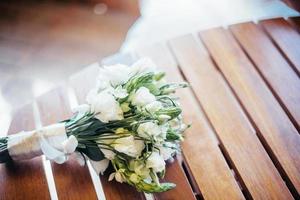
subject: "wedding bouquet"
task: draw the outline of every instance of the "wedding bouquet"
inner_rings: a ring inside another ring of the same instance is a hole
[[[183,139],[183,133],[187,127],[182,121],[181,110],[176,98],[172,95],[176,89],[186,87],[187,83],[169,83],[165,81],[163,72],[157,71],[154,64],[148,59],[142,59],[131,66],[117,65],[101,67],[95,88],[90,91],[86,98],[87,104],[80,105],[74,109],[74,115],[69,119],[37,130],[17,133],[0,139],[0,162],[4,163],[13,160],[30,159],[44,154],[47,158],[60,164],[65,162],[71,154],[76,155],[78,160],[83,164],[88,159],[98,174],[102,174],[110,164],[114,172],[110,174],[109,179],[127,183],[133,186],[139,191],[150,193],[168,191],[176,186],[172,183],[160,183],[159,179],[165,175],[165,161],[172,160],[174,155],[180,151],[180,143]]]

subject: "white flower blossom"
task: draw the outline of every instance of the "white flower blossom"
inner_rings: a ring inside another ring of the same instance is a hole
[[[156,100],[155,96],[151,93],[150,92],[148,88],[144,87],[140,87],[133,96],[132,99],[132,104],[138,106],[144,106],[155,101]]]
[[[145,106],[145,109],[149,112],[153,114],[154,113],[159,110],[163,107],[161,102],[159,101],[154,101],[150,103]]]
[[[129,168],[133,171],[138,175],[143,178],[147,178],[150,177],[150,170],[146,167],[144,162],[139,160],[131,160],[129,164]]]
[[[114,142],[114,148],[119,152],[124,153],[132,157],[137,157],[141,155],[141,153],[145,147],[144,141],[140,140],[135,140],[133,136],[127,136],[129,137],[125,137],[117,139]]]
[[[151,72],[155,72],[157,67],[156,66],[154,62],[152,60],[148,58],[141,58],[130,67],[131,71],[131,75],[130,73],[131,76],[138,74],[141,74]]]
[[[128,66],[120,64],[115,64],[117,65],[108,66],[104,66],[100,68],[100,71],[97,82],[98,82],[98,89],[104,89],[108,87],[109,85],[114,87],[125,83],[126,82],[127,82],[130,77],[129,75],[130,73],[130,69]]]
[[[62,145],[64,153],[69,154],[73,153],[78,145],[78,141],[74,135],[72,135],[68,137],[68,139],[63,142]]]
[[[168,121],[168,120],[172,118],[168,115],[163,114],[158,116],[159,121],[164,122]]]
[[[102,149],[104,148],[99,147],[103,154],[104,154],[105,158],[110,159],[108,160],[113,160],[116,154],[112,151],[107,149]]]
[[[116,172],[110,174],[108,181],[109,180],[110,181],[114,179],[114,177],[116,181],[121,183],[125,181],[124,180],[120,171],[116,171]]]
[[[121,173],[118,171],[117,171],[115,175],[115,177],[116,181],[122,183],[124,180]]]
[[[147,169],[148,168],[152,168],[153,171],[157,173],[158,172],[162,172],[165,168],[165,162],[162,156],[157,152],[152,152],[150,156],[148,158],[146,162]]]
[[[91,93],[87,100],[88,102],[91,106],[91,111],[95,113],[95,117],[101,121],[103,122],[107,122],[115,120],[119,120],[123,119],[123,112],[119,104],[112,95],[105,91],[95,94]],[[96,96],[91,96],[94,95]]]
[[[90,162],[94,170],[95,170],[98,175],[101,174],[103,175],[104,171],[106,170],[109,165],[109,161],[110,162],[108,159],[104,159],[100,161],[96,161],[90,160]]]
[[[154,137],[159,135],[161,134],[161,130],[159,126],[156,124],[152,122],[146,122],[141,124],[140,124],[137,130],[139,136],[143,137],[144,138],[148,138],[152,136]]]
[[[123,87],[119,86],[113,90],[112,94],[117,98],[124,98],[128,96],[127,90],[122,88]]]
[[[169,142],[165,142],[163,147],[163,145],[162,145],[158,147],[160,151],[160,153],[164,160],[168,160],[173,158],[171,157],[175,154],[177,146],[176,144]]]

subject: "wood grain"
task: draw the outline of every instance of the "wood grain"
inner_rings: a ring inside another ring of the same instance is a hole
[[[44,171],[41,156],[33,159],[24,161],[17,161],[10,163],[0,165],[0,199],[12,200],[19,199],[50,199],[50,196]],[[23,107],[19,109],[14,113],[12,122],[9,129],[9,134],[15,134],[23,130],[31,130],[35,129],[34,121],[33,110],[32,104],[28,104]]]
[[[182,107],[184,120],[188,123],[192,123],[192,127],[185,132],[185,139],[183,143],[183,154],[186,163],[191,171],[197,185],[204,199],[209,199],[213,200],[222,199],[242,199],[244,198],[218,146],[218,142],[204,115],[190,89],[182,89],[175,94],[180,98],[180,102]],[[169,81],[176,82],[184,81],[181,75],[176,63],[169,50],[165,45],[160,44],[137,50],[138,54],[149,57],[158,65],[158,68],[165,71]],[[167,197],[168,193],[160,195],[161,199],[173,199],[170,197],[185,199],[180,195],[186,195],[186,192],[181,192],[185,189],[178,187],[178,193],[170,191],[177,195]],[[168,178],[176,177],[178,173],[174,173],[167,177]],[[176,182],[180,182],[183,180],[176,180]],[[226,196],[222,195],[226,192]],[[172,171],[168,169],[167,172]]]
[[[283,168],[283,174],[287,175],[287,179],[290,183],[296,193],[300,193],[300,158],[296,155],[300,155],[300,138],[295,127],[290,121],[288,117],[255,69],[229,31],[219,28],[201,32],[201,35],[205,44],[213,58],[236,93],[258,129],[263,142],[267,146],[267,150],[269,150],[272,158],[276,161],[275,164],[279,162],[279,168]]]
[[[71,157],[71,159],[65,163],[60,165],[53,162],[51,162],[52,169],[58,196],[59,199],[97,199],[95,191],[87,166],[80,166],[75,159]],[[67,93],[65,89],[61,87],[59,87],[41,96],[37,100],[41,121],[44,126],[59,122],[60,121],[69,118],[71,114],[70,108],[67,99]]]
[[[299,76],[300,72],[300,36],[298,32],[285,20],[280,18],[280,19],[265,20],[265,21],[260,22],[278,47],[280,48],[282,52],[289,60],[295,68],[295,69],[298,73]]]
[[[195,40],[191,35],[188,35],[171,41],[171,46],[182,70],[190,83],[198,99],[201,103],[217,134],[223,147],[229,158],[245,190],[247,195],[254,199],[293,199],[285,184],[256,135],[255,131],[249,122],[246,116],[242,111],[237,101],[215,67],[203,45]]]
[[[251,58],[255,65],[266,81],[270,86],[275,95],[280,101],[293,121],[299,131],[300,123],[300,114],[299,110],[300,94],[300,79],[285,59],[276,48],[267,35],[262,32],[257,26],[252,23],[246,23],[242,24],[235,25],[230,28],[247,53]]]
[[[86,103],[85,98],[89,91],[91,89],[95,86],[96,82],[96,78],[98,75],[98,65],[94,64],[95,65],[90,66],[86,69],[83,70],[79,72],[75,75],[71,77],[69,83],[70,85],[74,90],[79,104]],[[122,184],[118,183],[115,181],[108,181],[108,175],[110,174],[105,173],[105,175],[100,177],[105,196],[107,200],[116,200],[139,199],[143,199],[143,194],[138,192],[132,187],[127,184]]]

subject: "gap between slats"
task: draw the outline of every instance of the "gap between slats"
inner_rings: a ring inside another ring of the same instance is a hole
[[[19,198],[36,199],[51,199],[47,183],[47,179],[45,175],[44,170],[42,158],[36,156],[36,158],[29,160],[11,162],[3,164],[0,164],[0,199],[21,199]],[[19,133],[21,131],[29,131],[35,129],[35,119],[33,107],[32,103],[23,105],[20,109],[14,111],[11,122],[10,121],[9,129],[6,133],[10,135]],[[34,192],[38,189],[39,193]]]
[[[226,150],[220,141],[220,139],[216,133],[216,131],[211,121],[208,117],[201,103],[196,96],[195,91],[193,90],[191,90],[191,92],[195,98],[198,104],[198,105],[201,109],[209,126],[213,131],[214,137],[215,137],[217,142],[218,142],[218,146],[232,174],[235,179],[241,190],[241,191],[246,199],[249,199],[250,196],[248,192],[246,192],[244,185],[243,183],[242,185],[242,180],[240,176],[238,176],[238,172],[233,163],[231,159]],[[186,76],[179,65],[179,63],[170,45],[168,45],[168,47],[173,56],[173,57],[176,62],[178,66],[178,70],[179,70],[181,76],[183,77],[184,81],[188,82]],[[184,161],[183,165],[188,169],[188,165],[185,161]],[[187,170],[187,176],[192,176],[190,172],[189,174],[189,170]],[[193,34],[193,37],[196,38],[196,34]],[[203,198],[200,192],[199,196]],[[197,187],[199,186],[193,185],[193,187]],[[201,188],[198,189],[200,189],[199,191],[201,192]],[[217,67],[216,69],[219,71],[219,70]],[[216,67],[215,63],[214,64]]]
[[[300,72],[292,61],[276,41],[276,39],[271,36],[271,35],[265,26],[265,25],[261,24],[264,22],[260,22],[262,23],[255,24],[269,37],[273,44],[277,49],[280,53],[285,59],[294,71],[298,76],[298,77],[300,76]],[[284,20],[283,18],[282,20]],[[300,38],[300,35],[299,36]]]
[[[247,134],[250,138],[252,143],[256,142],[257,141],[255,140],[260,141],[254,137],[251,136],[250,132],[255,132],[251,130],[251,126],[246,123],[247,122],[246,117],[244,121],[243,120],[239,121],[240,125],[243,125],[243,132],[244,130],[247,137]],[[261,146],[261,151],[257,152],[263,154],[257,154],[263,156],[267,155],[266,156],[261,162],[266,166],[264,167],[271,166],[272,161],[268,159],[267,153],[266,155],[265,153],[263,147]],[[268,194],[257,193],[256,188],[251,188],[254,189],[253,192],[256,196],[272,195],[270,189]],[[188,48],[188,46],[184,45],[184,39],[177,44],[177,48],[184,48]],[[193,59],[189,57],[184,57],[188,55],[185,51],[185,53],[181,55],[184,56],[181,58],[183,63],[187,62],[188,63],[193,63],[193,61],[189,62],[184,60],[188,58]],[[232,106],[231,109],[234,109],[234,112],[238,112],[237,107],[239,106],[237,105],[236,104],[233,108],[233,104],[228,104]],[[278,177],[274,166],[274,169],[271,174],[274,175],[273,178],[274,179]],[[280,182],[278,184],[274,184],[273,187],[276,188],[281,187],[281,186],[283,182],[278,181]],[[232,99],[231,98],[229,92],[227,97],[224,100],[228,102]],[[249,185],[251,186],[252,179],[247,178],[247,175],[243,175],[249,180],[247,180]],[[200,67],[198,63],[203,61],[199,60],[194,64],[196,64],[194,67],[196,68],[196,65]],[[213,72],[215,73],[214,77],[218,78],[218,73]],[[178,49],[178,55],[176,52],[176,56],[181,54],[180,50]],[[206,71],[202,71],[201,73],[206,73],[210,71],[214,72],[210,70]],[[188,41],[189,42],[194,42],[191,37]],[[203,84],[204,82],[198,83],[200,82],[193,82],[196,84]],[[237,117],[241,114],[235,114],[234,117]],[[220,77],[220,85],[222,82],[222,77]],[[210,108],[211,104],[207,104],[208,108]],[[259,169],[257,169],[257,173],[261,173]],[[220,123],[221,127],[219,125],[218,129],[219,129],[223,126]],[[193,76],[195,81],[197,76]],[[213,81],[213,79],[208,79],[208,81]],[[214,117],[214,113],[211,113],[212,117]],[[252,160],[252,165],[254,165],[254,160]],[[241,183],[245,184],[241,178]],[[287,196],[289,196],[287,191],[285,190]],[[187,70],[188,66],[183,67]],[[204,92],[203,89],[199,95]],[[227,135],[227,134],[223,135],[220,135],[223,137]],[[224,84],[224,88],[226,88],[226,84]],[[212,89],[219,85],[215,85]],[[222,92],[228,91],[224,89]],[[206,103],[208,103],[209,98],[208,100],[207,98]],[[235,156],[235,159],[239,159],[239,158]],[[256,181],[260,181],[259,177]],[[257,144],[259,148],[260,145],[261,144]],[[196,55],[192,55],[196,58]],[[191,74],[194,71],[190,71]],[[207,74],[208,77],[211,74]],[[224,138],[227,142],[228,142],[226,138]],[[243,165],[239,165],[240,168]],[[265,184],[267,183],[263,182],[261,183]],[[215,121],[219,123],[220,122],[216,119],[218,121]],[[202,98],[197,95],[197,97]],[[232,97],[233,101],[234,97]],[[239,117],[243,117],[242,115]],[[182,47],[180,46],[183,45]],[[195,47],[196,48],[197,44]],[[206,62],[205,60],[204,63]],[[226,129],[229,130],[231,129]],[[234,160],[237,161],[239,160]],[[247,193],[249,192],[248,190]]]
[[[97,197],[96,193],[94,189],[90,174],[86,166],[81,166],[76,162],[75,157],[71,155],[66,163],[59,165],[51,161],[51,166],[58,197],[61,199],[65,199],[70,198],[76,199],[83,198],[96,199]],[[66,88],[65,88],[63,83],[62,85],[37,98],[37,101],[40,114],[40,119],[44,126],[55,123],[59,121],[70,117],[71,115]],[[65,190],[66,187],[69,187],[69,190]],[[82,192],[78,189],[82,189]]]
[[[255,62],[255,57],[251,56],[251,52],[249,46],[248,48],[243,45],[243,40],[242,42],[240,37],[239,39],[238,31],[237,30],[236,34],[234,29],[239,28],[240,25],[252,26],[253,28],[252,23],[242,23],[244,24],[231,25],[229,29],[231,33],[237,42],[240,46],[244,53],[250,61],[255,68],[258,73],[268,87],[269,89],[276,98],[278,102],[284,110],[298,131],[299,134],[300,124],[298,124],[298,120],[300,120],[296,117],[300,115],[296,112],[295,106],[295,103],[293,99],[294,98],[297,98],[297,96],[299,92],[294,90],[292,94],[292,97],[291,96],[286,94],[282,94],[282,89],[281,91],[278,87],[278,82],[272,82],[271,78],[266,76],[267,73],[263,71],[260,69],[259,64]],[[299,84],[299,77],[294,71],[294,70],[284,56],[283,55],[283,60],[279,58],[278,58],[280,62],[286,61],[288,66],[287,70],[291,69],[291,74],[289,70],[289,75],[294,76],[293,72],[296,75],[298,79],[292,79],[296,77],[292,77],[290,79],[294,81],[298,81]],[[256,34],[261,34],[262,37],[267,37],[266,43],[270,41],[272,46],[276,47],[273,42],[262,30],[257,27],[254,27],[254,29],[258,29],[257,30]],[[275,48],[275,52],[272,53],[277,53],[276,51],[278,51],[278,55],[282,56],[281,52],[276,48]],[[300,87],[296,85],[292,87]],[[289,79],[285,80],[289,82]],[[287,84],[284,81],[283,84]],[[280,63],[281,65],[284,63]],[[291,103],[291,105],[288,104]]]
[[[205,43],[206,42],[202,42],[206,49],[209,54],[210,58],[212,61],[216,69],[220,74],[227,85],[230,89],[233,95],[234,95],[243,111],[246,115],[251,124],[255,130],[255,132],[261,143],[271,159],[280,174],[282,178],[286,183],[293,196],[297,199],[299,197],[295,188],[276,157],[268,143],[253,120],[251,116],[245,107],[241,100],[232,86],[225,76],[224,73],[219,67],[215,60],[211,55],[211,53]],[[249,58],[247,54],[247,57],[253,65],[253,63]],[[246,54],[246,53],[242,48],[241,46],[240,46],[244,53]]]
[[[45,174],[47,181],[49,191],[51,199],[52,200],[58,200],[58,197],[56,188],[53,174],[50,161],[46,159],[46,158],[43,154],[42,159],[43,165]],[[40,119],[40,114],[36,101],[33,102],[33,107],[35,123],[35,128],[38,129],[42,127],[41,118]]]
[[[225,77],[223,73],[221,72],[222,75],[224,79],[227,83],[244,111],[252,125],[255,129],[257,135],[272,161],[276,167],[281,176],[286,183],[293,196],[297,199],[297,195],[299,198],[299,195],[296,190],[288,176],[283,169],[269,145],[262,135],[260,131],[243,104],[242,103],[234,90],[231,86],[227,79]],[[259,74],[260,76],[269,87],[275,97],[278,100],[277,96],[275,95],[274,94],[275,93],[272,88],[265,79],[261,72],[257,69],[256,65],[253,61],[249,55],[245,50],[242,45],[235,36],[236,35],[232,34],[234,38],[237,42],[244,53],[247,57],[248,59],[255,68],[255,69]],[[293,124],[293,125],[297,124],[289,114],[289,112],[286,113]],[[284,105],[282,105],[280,101],[277,102],[279,102],[284,110],[287,111]],[[229,28],[228,30],[231,32]],[[297,127],[299,126],[294,126]]]

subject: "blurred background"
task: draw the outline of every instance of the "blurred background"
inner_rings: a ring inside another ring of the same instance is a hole
[[[299,16],[299,0],[158,0],[56,0],[40,1],[36,0],[10,1],[1,0],[0,5],[0,131],[5,132],[10,120],[10,113],[14,110],[50,89],[60,82],[67,79],[71,75],[91,63],[97,62],[106,57],[119,52],[126,52],[180,35],[194,32],[198,30],[219,26],[225,27],[231,24],[247,21],[256,21],[269,18]]]

